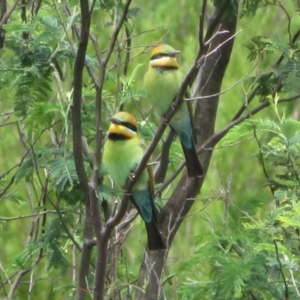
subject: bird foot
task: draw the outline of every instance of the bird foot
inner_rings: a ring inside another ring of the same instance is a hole
[[[169,124],[169,122],[166,117],[161,118],[163,119],[163,123],[168,126]]]
[[[130,173],[129,178],[131,181],[134,181],[136,177],[134,173]]]
[[[171,105],[172,110],[175,110],[175,104],[174,101]]]

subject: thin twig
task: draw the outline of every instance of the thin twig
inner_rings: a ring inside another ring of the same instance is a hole
[[[297,286],[297,284],[295,280],[293,272],[291,268],[289,268],[289,270],[291,277],[292,282],[297,294],[298,298],[299,300],[300,298],[300,292]]]
[[[213,36],[213,34],[216,30],[220,23],[220,21],[226,10],[229,5],[229,2],[232,0],[224,0],[215,12],[210,21],[209,27],[208,27],[204,41],[206,42],[207,41]]]
[[[222,95],[228,92],[234,88],[236,86],[245,80],[246,76],[247,78],[251,72],[257,67],[258,63],[258,61],[256,61],[256,62],[246,74],[239,80],[233,84],[233,85],[226,89],[218,93],[207,95],[202,95],[195,97],[185,98],[185,101],[191,101],[198,100],[207,99]]]
[[[247,98],[244,104],[237,112],[234,116],[231,121],[233,121],[239,118],[244,112],[255,97],[260,87],[260,85],[257,85],[256,87]],[[284,52],[278,59],[273,67],[275,70],[280,65],[284,58],[286,54]],[[298,30],[294,35],[292,38],[291,45],[291,46],[295,44],[298,39],[300,35],[300,30]],[[277,93],[281,90],[282,86],[283,85],[279,85],[274,92]],[[273,72],[271,72],[266,80],[270,78],[273,74]]]
[[[215,150],[215,145],[222,140],[222,139],[227,133],[230,129],[248,119],[267,107],[271,105],[267,100],[251,110],[245,115],[230,123],[218,132],[213,135],[202,144],[200,148],[197,149],[197,153],[199,154],[204,151],[209,150]],[[156,195],[160,195],[165,189],[170,184],[175,180],[178,175],[186,165],[186,161],[183,161],[172,174],[156,191]],[[279,100],[278,103],[284,103],[293,101],[299,99],[300,95],[296,95],[291,97]]]
[[[279,269],[282,277],[285,288],[285,300],[288,300],[289,298],[289,292],[288,285],[286,281],[285,275],[283,271],[283,269],[279,255],[278,247],[277,244],[276,240],[273,240],[273,241],[275,248],[276,257],[279,265]]]
[[[27,215],[22,216],[22,215],[14,217],[0,217],[0,221],[7,221],[5,222],[16,220],[28,218],[37,217],[41,215],[48,214],[55,214],[56,212],[56,210],[45,210],[47,211],[42,211],[40,212]],[[69,211],[73,211],[74,209],[66,211],[61,211],[64,213],[65,213]]]
[[[260,162],[262,166],[263,172],[267,181],[269,180],[269,176],[266,169],[264,158],[262,152],[262,150],[261,145],[257,136],[257,132],[256,127],[257,126],[253,125],[253,135],[256,142],[257,143],[259,152]],[[274,187],[272,187],[272,185],[269,185],[270,190],[272,194],[273,196],[275,191]]]
[[[2,27],[2,25],[6,23],[11,15],[12,14],[19,3],[19,0],[17,0],[9,11],[8,10],[0,21],[0,27]]]
[[[93,70],[93,69],[87,61],[86,62],[86,59],[84,63],[89,75],[92,79],[94,84],[96,84],[97,80],[97,78]],[[72,17],[73,15],[71,12],[71,11],[66,2],[64,0],[63,4],[63,8],[65,12],[68,17]],[[73,31],[79,40],[80,40],[81,32],[79,28],[76,24],[73,24],[72,27]],[[76,51],[75,46],[71,39],[69,39],[69,43],[73,52],[75,56],[76,55]],[[67,38],[69,38],[69,36],[67,33]]]
[[[60,210],[59,205],[57,205],[52,201],[50,197],[47,197],[49,202],[50,202],[55,209],[58,216],[61,222],[63,229],[67,235],[70,240],[71,240],[73,244],[77,249],[80,252],[82,252],[82,248],[78,242],[76,240],[70,231],[66,224],[63,216],[63,212],[61,211]]]
[[[99,202],[96,193],[98,182],[98,177],[101,160],[102,129],[101,118],[101,114],[102,94],[106,68],[116,43],[121,28],[126,19],[130,4],[131,4],[131,0],[127,0],[125,4],[120,18],[117,23],[111,38],[105,58],[98,57],[100,60],[100,70],[97,82],[95,115],[96,121],[96,144],[94,157],[93,172],[90,185],[90,198],[92,211],[93,213],[94,229],[96,236],[98,253],[97,251],[97,262],[94,280],[94,288],[93,299],[98,300],[104,299],[105,291],[106,274],[108,251],[107,247],[111,232],[117,224],[116,222],[113,227],[107,226],[103,227],[99,207]],[[119,219],[121,220],[125,213],[125,208],[124,210]]]

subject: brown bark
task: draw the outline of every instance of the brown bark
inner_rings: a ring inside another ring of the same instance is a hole
[[[231,36],[235,34],[237,17],[234,17],[230,20],[225,20],[220,24],[219,31],[227,30],[228,33],[215,36],[210,46],[209,55],[205,58],[203,66],[199,71],[196,79],[193,97],[216,94],[220,92],[223,79],[230,57],[234,41],[234,39],[227,39]],[[198,179],[188,178],[184,174],[166,205],[163,209],[160,216],[160,228],[167,238],[169,248],[180,225],[194,203],[193,199],[198,195],[205,177]],[[145,255],[139,275],[139,284],[148,283],[145,293],[140,290],[137,294],[137,299],[144,300],[158,299],[161,288],[160,284],[160,280],[164,267],[167,256],[165,252],[150,251]],[[198,101],[196,105],[194,120],[198,147],[213,135],[218,107],[219,96],[215,96],[207,99]],[[207,170],[212,156],[212,150],[207,150],[201,153],[200,158],[205,170]],[[225,44],[220,46],[223,42]],[[215,145],[208,145],[212,147]]]
[[[7,5],[6,0],[0,0],[0,48],[1,50],[4,46],[5,38],[5,31],[2,27],[2,25],[7,23],[7,19],[9,18],[5,18],[7,11]]]
[[[85,196],[85,216],[83,232],[83,240],[87,241],[93,239],[93,230],[89,195],[88,178],[84,166],[82,146],[82,132],[81,111],[82,89],[83,72],[88,41],[90,25],[90,15],[88,3],[83,0],[81,0],[81,23],[82,25],[80,38],[74,68],[74,82],[73,105],[72,110],[73,132],[73,144],[74,160],[80,184]],[[87,279],[89,272],[90,261],[92,252],[92,247],[88,246],[87,243],[84,243],[81,255],[78,276],[78,284],[76,296],[76,300],[80,300],[84,299],[88,290],[87,283]]]

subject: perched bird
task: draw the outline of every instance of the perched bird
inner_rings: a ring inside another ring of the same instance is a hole
[[[118,186],[123,187],[131,173],[134,172],[137,166],[140,162],[144,154],[141,137],[140,139],[137,128],[137,121],[132,115],[126,112],[119,112],[109,119],[111,121],[107,134],[107,139],[105,143],[102,160],[105,168],[112,179]],[[138,211],[145,223],[148,237],[148,246],[150,250],[164,249],[165,245],[163,241],[157,226],[155,211],[153,191],[153,181],[151,169],[149,166],[148,168],[144,170],[135,183],[131,193],[130,199],[132,203]]]
[[[154,48],[151,53],[150,58],[149,68],[144,77],[144,86],[155,113],[162,117],[167,113],[170,107],[175,100],[179,91],[182,82],[184,78],[183,74],[179,70],[179,65],[175,55],[181,51],[177,51],[169,45],[161,45]],[[168,125],[175,131],[180,140],[185,157],[187,166],[187,172],[189,177],[195,177],[203,175],[203,169],[196,152],[194,130],[192,122],[192,106],[190,102],[186,102],[181,105]]]

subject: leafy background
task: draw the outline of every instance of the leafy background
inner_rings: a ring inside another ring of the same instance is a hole
[[[170,250],[166,276],[172,278],[163,285],[166,299],[285,299],[287,289],[290,300],[299,296],[296,286],[299,279],[299,170],[298,165],[299,141],[298,102],[276,105],[279,99],[299,94],[299,42],[290,47],[288,29],[293,33],[299,30],[300,22],[296,1],[287,1],[282,9],[279,1],[246,1],[245,9],[241,11],[234,48],[223,84],[216,126],[216,131],[227,125],[236,109],[244,103],[245,97],[257,84],[260,88],[254,106],[271,94],[277,78],[281,76],[284,87],[281,94],[270,98],[271,107],[262,111],[253,119],[235,128],[217,145],[200,195],[180,229]],[[37,15],[27,14],[26,21],[21,19],[19,11],[14,11],[6,25],[6,43],[0,54],[1,143],[0,222],[2,228],[0,256],[1,297],[8,296],[11,280],[24,273],[13,299],[30,299],[72,299],[74,292],[74,279],[79,255],[77,251],[81,244],[83,211],[82,200],[72,155],[71,124],[73,64],[78,44],[70,27],[80,25],[79,7],[76,1],[70,1],[71,14],[67,18],[61,3],[43,2]],[[181,50],[180,61],[183,72],[188,71],[197,49],[199,1],[181,1],[175,4],[169,1],[134,1],[125,27],[132,36],[131,57],[126,76],[120,75],[123,71],[119,62],[124,60],[126,53],[114,52],[105,79],[102,116],[105,121],[122,104],[140,120],[142,135],[149,142],[156,128],[151,117],[142,122],[150,107],[143,97],[142,78],[148,66],[149,50],[154,43],[168,43]],[[129,283],[133,285],[142,258],[145,239],[142,221],[137,218],[125,244],[117,268],[118,277],[110,284],[108,295],[117,287],[126,286],[120,293],[129,293]],[[96,3],[91,30],[99,39],[101,51],[105,51],[114,25],[109,15],[121,12],[122,2],[116,6],[114,0]],[[93,115],[95,91],[91,80],[86,72],[84,79],[84,104],[82,113],[88,152],[92,153],[94,145],[94,124]],[[171,149],[170,174],[182,157],[179,145],[175,142]],[[115,193],[107,179],[99,189],[99,197],[113,199]],[[98,68],[94,48],[90,44],[86,61],[94,71]],[[277,68],[273,67],[281,53],[286,53],[284,64]],[[162,206],[176,182],[162,196]],[[86,168],[89,172],[92,154],[86,157]],[[38,212],[43,214],[38,218],[21,218]],[[108,124],[104,121],[104,133]],[[267,2],[274,5],[263,6]],[[288,16],[293,16],[289,24]]]

